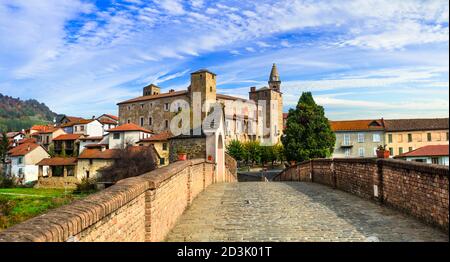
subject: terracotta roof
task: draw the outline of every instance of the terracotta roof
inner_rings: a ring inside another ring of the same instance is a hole
[[[384,120],[385,122],[386,131],[410,131],[433,130],[442,130],[449,129],[449,118],[437,118],[433,119],[396,119]]]
[[[148,142],[163,141],[167,140],[172,137],[172,133],[171,135],[170,131],[164,131],[164,132],[157,134],[151,136],[151,137],[143,139],[142,139],[138,142]]]
[[[86,124],[87,124],[95,120],[96,119],[79,119],[81,120],[72,121],[65,124],[62,124],[61,127],[70,127],[75,125]]]
[[[181,90],[183,91],[177,91],[165,93],[163,93],[156,95],[143,96],[128,100],[118,103],[118,105],[136,102],[139,102],[151,100],[162,98],[177,96],[183,95],[187,95],[189,91],[185,90]]]
[[[23,139],[18,141],[19,144],[28,143],[37,143],[37,139],[33,138],[25,138]]]
[[[153,132],[137,125],[132,123],[129,123],[122,125],[112,129],[106,131],[109,132],[116,132],[133,131],[140,131],[148,133],[153,133]]]
[[[119,117],[114,115],[108,114],[104,114],[101,116],[106,116],[113,119],[117,121],[119,120]]]
[[[23,143],[8,151],[8,154],[13,157],[18,156],[23,156],[34,150],[36,148],[41,146],[35,143]]]
[[[67,118],[70,122],[74,122],[82,120],[85,120],[81,117],[67,116],[64,117]]]
[[[83,146],[86,148],[102,148],[107,146],[110,144],[88,144]]]
[[[375,120],[371,119],[373,120],[356,120],[334,121],[330,121],[331,129],[334,131],[371,131],[384,130],[383,124],[382,120]]]
[[[95,149],[85,149],[78,157],[78,159],[116,159],[120,158],[120,155],[121,149],[106,149],[102,151],[103,150]],[[148,149],[148,147],[131,147],[131,152],[138,152],[143,151]]]
[[[58,157],[55,157],[51,158],[47,158],[42,160],[35,165],[46,166],[72,166],[76,165],[77,159],[78,158],[67,157],[69,158]]]
[[[79,134],[62,134],[52,140],[54,141],[68,141],[80,139],[79,138],[83,135]]]
[[[449,145],[429,145],[411,151],[397,156],[394,158],[405,157],[415,157],[434,156],[448,156],[449,154]]]
[[[199,70],[198,70],[190,74],[193,74],[202,73],[206,72],[211,74],[216,75],[216,74],[212,72],[207,69],[201,69]]]
[[[45,129],[45,130],[37,132],[37,134],[45,134],[52,133],[58,130],[58,129],[62,129],[58,127],[49,127]]]
[[[80,159],[116,159],[120,157],[119,154],[120,150],[118,149],[106,149],[102,151],[97,149],[86,149],[77,157]]]
[[[32,130],[40,132],[46,131],[47,129],[54,128],[54,126],[50,125],[35,125],[31,127],[30,130]]]
[[[241,100],[246,101],[248,100],[243,98],[237,97],[226,95],[220,94],[216,94],[216,98],[220,99],[233,100]]]
[[[117,125],[117,121],[116,120],[106,119],[98,119],[98,121],[102,124],[112,124]]]
[[[79,139],[84,141],[85,140],[102,140],[103,138],[103,136],[92,136],[88,137],[80,137]]]

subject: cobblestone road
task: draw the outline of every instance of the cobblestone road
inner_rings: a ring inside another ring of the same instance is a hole
[[[192,206],[186,210],[175,227],[167,237],[167,241],[369,241],[378,239],[380,241],[448,241],[448,235],[398,212],[352,195],[317,184],[293,182],[252,182],[248,183],[225,183],[212,185],[195,199]]]

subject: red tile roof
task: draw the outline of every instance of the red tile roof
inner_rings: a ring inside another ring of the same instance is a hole
[[[449,154],[449,145],[429,145],[411,151],[397,156],[394,158],[409,157],[417,157],[436,156],[448,156]]]
[[[33,138],[25,138],[17,142],[20,144],[27,143],[37,143],[37,139]]]
[[[72,121],[71,121],[65,124],[62,124],[61,127],[70,127],[76,125],[86,124],[90,123],[96,119],[78,119],[80,120]]]
[[[150,137],[148,138],[142,139],[138,142],[152,142],[161,141],[165,141],[172,137],[173,135],[169,132],[171,131],[164,131],[164,132],[157,134],[153,135]]]
[[[106,147],[110,144],[88,144],[83,146],[86,148],[101,148]]]
[[[46,129],[42,131],[39,131],[35,134],[45,134],[52,133],[62,128],[56,127],[50,127],[46,128]]]
[[[35,165],[46,166],[72,166],[76,165],[77,159],[78,158],[74,158],[68,157],[69,158],[58,157],[55,157],[51,158],[47,158],[42,160],[38,163]]]
[[[70,141],[79,139],[82,135],[80,134],[62,134],[52,140],[54,141]]]
[[[177,91],[165,93],[163,93],[156,95],[143,96],[128,100],[118,103],[118,105],[136,102],[140,102],[157,99],[162,98],[177,96],[185,95],[189,94],[187,90],[183,90],[181,91]]]
[[[106,149],[102,151],[103,150],[95,149],[85,149],[78,157],[78,159],[116,159],[120,158],[120,152],[123,150],[119,149]],[[131,147],[130,149],[132,153],[148,150],[148,147]]]
[[[84,141],[85,140],[102,140],[103,138],[103,136],[92,136],[88,137],[80,137],[79,139]]]
[[[35,125],[31,127],[30,130],[38,131],[39,132],[43,132],[49,129],[53,129],[55,127],[51,125]]]
[[[434,130],[449,130],[449,118],[436,118],[434,119],[392,119],[388,120],[388,119],[384,120],[385,122],[386,131],[400,132],[401,131],[411,131]]]
[[[381,120],[347,120],[343,121],[330,121],[331,129],[334,131],[380,131],[384,130],[383,121]]]
[[[81,117],[67,116],[64,117],[67,118],[70,122],[74,122],[82,120],[85,120]]]
[[[141,131],[147,133],[153,133],[153,132],[137,125],[132,123],[129,123],[122,125],[112,129],[106,131],[109,132],[117,132],[134,131]]]
[[[35,149],[40,146],[41,145],[39,145],[35,143],[23,143],[12,149],[8,151],[8,154],[13,157],[18,156],[23,156],[27,154]]]
[[[98,121],[102,124],[110,124],[117,125],[117,121],[115,120],[108,119],[102,118],[104,119],[98,119]]]
[[[119,117],[114,115],[109,114],[105,114],[103,115],[113,119],[117,121],[119,120]]]

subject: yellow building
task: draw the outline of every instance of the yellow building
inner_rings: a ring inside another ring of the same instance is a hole
[[[449,145],[449,118],[438,118],[436,119],[400,119],[384,120],[385,130],[385,140],[391,156],[397,156],[424,146],[431,145]]]
[[[165,131],[161,133],[154,135],[148,138],[142,139],[138,142],[136,143],[140,146],[149,146],[153,145],[157,154],[159,159],[158,166],[160,167],[165,166],[169,164],[169,143],[168,139],[172,136],[170,132],[169,131]]]

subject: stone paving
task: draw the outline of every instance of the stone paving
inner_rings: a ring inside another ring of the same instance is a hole
[[[182,216],[176,225],[167,237],[167,241],[193,242],[218,241],[363,241],[448,241],[448,235],[439,230],[421,223],[415,219],[391,209],[338,190],[312,183],[288,182],[249,182],[247,183],[224,183],[211,185],[208,189],[200,194]]]

